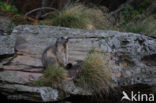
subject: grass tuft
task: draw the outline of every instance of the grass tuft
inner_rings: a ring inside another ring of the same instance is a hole
[[[155,20],[154,16],[151,16],[141,21],[139,19],[138,21],[129,23],[124,26],[123,31],[137,33],[142,33],[151,35],[156,36],[156,28],[155,30],[156,26],[156,18]]]
[[[113,26],[108,19],[107,14],[109,13],[104,13],[98,8],[90,8],[81,4],[74,4],[70,6],[69,6],[61,11],[60,12],[58,15],[57,13],[53,19],[52,17],[52,25],[56,26],[60,26],[73,28],[86,29],[92,30],[93,29],[107,29],[111,27],[112,26]],[[110,17],[109,18],[110,20]]]
[[[53,84],[61,83],[65,78],[66,80],[67,75],[67,71],[62,67],[50,67],[46,69],[42,77],[36,81],[35,82],[36,85],[41,86],[53,86]]]
[[[61,11],[60,13],[53,18],[53,20],[52,24],[55,26],[71,27],[72,28],[79,28],[83,29],[87,27],[87,24],[91,23],[91,20],[89,18],[90,14],[89,13],[83,5],[74,5],[70,6]]]
[[[102,93],[108,93],[110,88],[111,88],[112,82],[112,75],[109,64],[108,63],[106,59],[106,57],[104,60],[103,56],[100,55],[95,53],[93,53],[89,55],[84,61],[81,67],[81,71],[78,74],[77,78],[75,80],[76,84],[82,88],[83,88],[92,92],[96,94],[97,92],[97,94]]]

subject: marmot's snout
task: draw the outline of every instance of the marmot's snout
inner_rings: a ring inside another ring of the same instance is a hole
[[[67,43],[69,39],[68,37],[65,42]]]

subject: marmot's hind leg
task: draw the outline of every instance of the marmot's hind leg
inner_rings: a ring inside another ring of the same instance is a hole
[[[46,68],[56,66],[58,66],[57,60],[53,58],[47,58],[47,64],[46,62],[47,66]]]

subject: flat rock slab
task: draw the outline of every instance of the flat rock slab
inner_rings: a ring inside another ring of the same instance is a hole
[[[0,72],[0,81],[12,83],[19,84],[24,84],[30,82],[31,82],[38,79],[38,78],[42,76],[42,74],[40,73],[31,73],[27,72],[15,71],[4,71]]]
[[[38,59],[34,57],[28,56],[30,55],[24,56],[20,56],[22,55],[18,56],[14,59],[13,59],[12,63],[16,64],[18,64],[16,65],[21,64],[29,66],[38,67],[42,67],[41,59]]]
[[[41,101],[46,102],[59,100],[60,96],[59,98],[59,94],[57,90],[55,89],[53,89],[49,87],[33,87],[21,85],[16,84],[14,85],[5,84],[7,85],[0,85],[0,88],[4,88],[3,89],[2,93],[6,93],[7,91],[8,99],[17,100],[23,100],[23,99],[32,101],[41,102]],[[11,94],[14,92],[18,92],[18,94]]]
[[[28,52],[32,54],[40,55],[47,46],[52,44],[55,43],[56,38],[63,36],[67,36],[70,37],[69,42],[69,61],[73,63],[77,61],[78,60],[83,60],[88,52],[89,51],[93,49],[99,49],[105,51],[105,52],[114,53],[116,52],[118,56],[124,55],[128,55],[131,59],[140,59],[145,56],[147,55],[151,55],[156,53],[156,44],[155,46],[156,40],[151,38],[151,37],[146,36],[132,33],[125,33],[114,31],[100,30],[96,30],[88,31],[90,30],[73,29],[60,27],[46,26],[34,26],[26,25],[24,26],[17,26],[13,31],[12,35],[14,35],[18,36],[17,41],[21,40],[22,37],[23,43],[19,43],[18,47],[17,45],[18,51],[23,51]]]
[[[37,68],[24,65],[5,65],[1,67],[5,70],[13,71],[17,71],[30,72],[35,73],[35,72],[39,73],[43,72],[43,68]]]

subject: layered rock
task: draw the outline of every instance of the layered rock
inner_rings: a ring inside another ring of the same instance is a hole
[[[70,97],[70,95],[91,95],[90,91],[85,91],[74,84],[72,80],[68,80],[63,83],[56,86],[56,88],[46,87],[36,87],[27,85],[27,83],[38,79],[43,73],[43,69],[42,64],[40,59],[43,51],[47,46],[53,44],[58,37],[65,36],[69,36],[69,63],[73,64],[73,65],[77,63],[77,61],[83,61],[87,55],[89,51],[93,50],[101,50],[106,52],[107,56],[111,57],[110,62],[112,69],[113,74],[112,78],[116,87],[121,86],[127,86],[136,84],[140,83],[155,87],[156,83],[156,39],[154,38],[143,35],[131,33],[124,33],[116,31],[104,30],[95,30],[91,31],[87,30],[73,29],[60,27],[44,26],[35,26],[26,25],[22,26],[16,26],[11,35],[16,38],[16,43],[10,43],[11,47],[7,42],[0,43],[0,48],[9,48],[8,52],[13,53],[15,47],[16,52],[12,59],[10,59],[6,62],[2,64],[3,71],[0,72],[0,89],[1,93],[5,95],[11,99],[21,99],[35,101],[56,101],[61,100],[65,98]],[[2,55],[6,53],[3,51]],[[5,37],[9,39],[9,36]],[[4,44],[8,47],[3,46]]]

